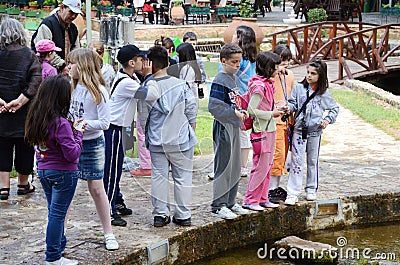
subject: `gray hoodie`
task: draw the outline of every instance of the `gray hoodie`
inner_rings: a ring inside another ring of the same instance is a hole
[[[146,123],[145,130],[146,145],[151,152],[173,152],[186,151],[196,145],[197,141],[194,130],[190,124],[196,122],[197,106],[197,101],[188,85],[185,81],[169,76],[159,78],[154,78],[158,85],[159,99],[153,103]]]
[[[307,104],[306,111],[306,125],[308,129],[308,133],[319,132],[320,134],[323,130],[319,127],[324,119],[328,120],[330,124],[335,122],[339,111],[339,107],[336,102],[333,98],[328,90],[322,95],[317,95]],[[290,109],[290,112],[295,112],[300,110],[307,98],[307,89],[310,97],[313,92],[311,87],[305,88],[302,83],[297,83],[293,89],[290,99],[288,101],[288,105]],[[298,115],[295,121],[295,131],[302,131],[303,112]],[[328,111],[325,115],[325,111]]]

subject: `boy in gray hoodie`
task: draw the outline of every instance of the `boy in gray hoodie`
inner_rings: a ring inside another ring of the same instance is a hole
[[[149,49],[148,59],[152,61],[153,65],[153,78],[157,82],[159,98],[155,101],[149,103],[151,107],[147,118],[145,113],[141,113],[141,124],[145,124],[145,143],[150,152],[152,164],[152,198],[154,222],[154,227],[161,227],[170,223],[169,182],[168,178],[170,165],[172,170],[172,177],[174,181],[174,211],[173,222],[178,225],[187,226],[191,226],[191,213],[189,207],[191,201],[192,185],[192,176],[194,147],[197,143],[194,130],[195,128],[197,108],[197,101],[190,88],[184,80],[178,79],[167,74],[168,60],[168,52],[164,47],[156,46]]]

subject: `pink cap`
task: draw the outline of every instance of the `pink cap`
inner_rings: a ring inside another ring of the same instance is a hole
[[[55,44],[53,41],[45,39],[42,39],[44,40],[40,40],[37,44],[36,42],[35,48],[36,46],[37,56],[41,55],[40,54],[40,53],[54,51],[61,51],[61,48],[55,46]]]

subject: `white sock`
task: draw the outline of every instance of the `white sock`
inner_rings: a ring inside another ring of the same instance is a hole
[[[269,190],[273,190],[279,187],[281,176],[272,176],[271,174],[270,181]]]

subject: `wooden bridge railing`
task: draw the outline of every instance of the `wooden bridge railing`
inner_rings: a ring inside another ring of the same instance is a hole
[[[326,22],[324,23],[317,23],[288,29],[267,35],[266,38],[272,39],[272,45],[273,49],[277,45],[278,41],[286,43],[295,49],[294,60],[296,64],[305,64],[315,59],[330,60],[338,60],[339,64],[338,79],[341,80],[344,78],[343,71],[345,71],[348,78],[353,78],[353,74],[345,60],[350,60],[360,65],[366,71],[379,71],[385,73],[387,69],[384,63],[395,51],[400,49],[400,40],[391,48],[389,44],[389,38],[395,36],[399,36],[400,24],[393,24],[379,25],[366,23],[350,22]]]

